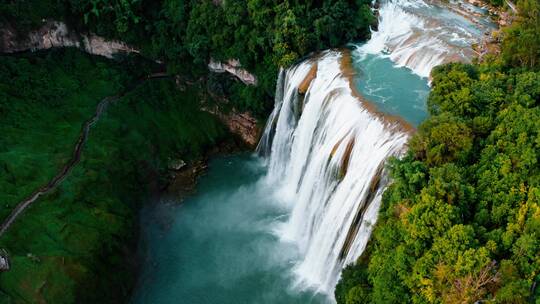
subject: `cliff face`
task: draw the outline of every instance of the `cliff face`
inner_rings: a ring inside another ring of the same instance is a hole
[[[235,110],[228,113],[224,113],[217,108],[213,109],[204,108],[205,110],[219,117],[222,122],[226,125],[230,132],[237,135],[250,147],[255,148],[258,143],[261,132],[260,128],[257,124],[257,121],[250,112],[239,112]],[[228,73],[236,77],[246,85],[257,86],[257,77],[241,67],[239,60],[235,59],[230,59],[225,63],[211,59],[208,65],[209,70],[215,73]]]
[[[218,116],[229,129],[232,133],[240,136],[245,143],[254,148],[258,144],[260,132],[261,131],[257,124],[257,120],[252,117],[251,113],[247,112],[237,113],[239,112],[235,112],[228,114],[218,114]]]
[[[102,37],[92,34],[81,34],[69,29],[65,23],[56,21],[50,21],[45,23],[42,27],[29,33],[24,37],[17,36],[15,30],[8,27],[0,29],[0,52],[5,53],[12,53],[26,51],[48,49],[56,47],[76,47],[90,54],[103,56],[111,59],[115,53],[124,53],[137,52],[139,51],[120,41],[113,41],[107,40]]]
[[[257,120],[253,117],[251,113],[247,112],[239,112],[235,110],[228,113],[223,113],[217,106],[212,108],[203,108],[203,110],[213,114],[217,116],[221,121],[229,130],[233,134],[239,136],[243,141],[246,144],[251,148],[255,148],[258,143],[261,130],[257,124]]]
[[[220,73],[227,72],[235,76],[245,84],[248,85],[257,85],[257,80],[255,76],[247,71],[241,67],[240,62],[236,59],[231,59],[224,63],[216,61],[211,59],[208,65],[209,69],[213,72]]]

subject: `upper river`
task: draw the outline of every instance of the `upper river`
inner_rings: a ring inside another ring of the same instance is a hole
[[[144,260],[138,286],[131,303],[242,304],[334,303],[333,290],[343,266],[355,260],[363,251],[376,218],[382,192],[386,184],[385,161],[387,157],[401,155],[411,130],[425,119],[427,98],[429,94],[429,71],[436,65],[451,61],[469,61],[472,57],[471,45],[478,42],[491,25],[483,20],[470,20],[450,9],[419,1],[384,1],[379,11],[379,27],[368,43],[351,46],[351,52],[330,51],[282,72],[277,85],[276,107],[270,118],[259,149],[261,156],[248,154],[215,158],[210,161],[208,172],[200,178],[195,193],[182,200],[169,199],[149,204],[141,213],[141,249]],[[356,92],[382,112],[403,118],[406,122],[394,122],[369,110],[370,106],[360,103]],[[350,59],[353,75],[344,78],[341,68],[344,58]],[[301,85],[312,73],[316,74],[305,93],[300,92]]]

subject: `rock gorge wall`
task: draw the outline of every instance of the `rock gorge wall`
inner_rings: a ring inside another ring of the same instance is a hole
[[[0,53],[13,53],[29,51],[44,50],[53,48],[70,47],[76,47],[89,54],[101,56],[112,59],[116,54],[141,53],[138,49],[120,41],[113,40],[109,40],[91,33],[87,34],[81,34],[69,28],[65,23],[57,21],[47,21],[38,29],[30,32],[23,37],[17,34],[15,30],[11,27],[0,28]],[[248,112],[238,112],[233,110],[229,113],[224,113],[217,108],[211,110],[205,109],[209,112],[219,117],[222,122],[226,125],[230,132],[239,136],[248,146],[253,147],[257,144],[260,129],[257,125],[257,120]],[[231,59],[224,63],[211,59],[208,65],[209,71],[217,73],[229,73],[247,85],[257,85],[257,80],[255,76],[242,68],[239,61],[235,59]]]
[[[13,28],[7,27],[0,29],[0,53],[12,53],[48,49],[58,47],[76,47],[90,54],[113,58],[114,55],[120,53],[139,53],[139,50],[123,42],[114,40],[108,40],[92,33],[86,34],[82,34],[70,29],[65,23],[57,21],[47,21],[38,29],[30,32],[24,37],[20,37]],[[211,59],[208,65],[209,70],[213,72],[220,73],[226,72],[236,77],[247,85],[257,85],[257,80],[255,76],[241,67],[240,62],[236,59],[231,59],[224,63]]]
[[[239,112],[235,110],[225,113],[217,107],[213,107],[211,108],[202,108],[206,111],[217,116],[222,122],[229,130],[233,134],[239,136],[248,147],[253,148],[257,146],[261,132],[261,129],[256,120],[249,112]]]
[[[65,23],[56,21],[48,21],[40,28],[30,32],[24,37],[20,37],[12,28],[8,27],[0,29],[0,52],[5,53],[13,53],[27,51],[41,50],[59,47],[76,47],[90,54],[113,58],[114,55],[120,53],[139,53],[138,50],[120,41],[109,40],[91,33],[89,34],[81,34],[70,29]]]

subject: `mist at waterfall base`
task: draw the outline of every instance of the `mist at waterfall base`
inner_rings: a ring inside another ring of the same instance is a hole
[[[280,241],[274,230],[278,224],[286,220],[288,211],[276,197],[273,187],[261,180],[266,171],[263,160],[253,155],[240,155],[213,159],[209,165],[209,172],[200,179],[196,193],[181,203],[163,202],[149,206],[142,212],[143,244],[146,258],[140,284],[132,303],[150,303],[154,304],[175,303],[197,304],[210,303],[230,304],[273,303],[328,303],[327,297],[308,291],[297,291],[291,284],[293,279],[290,270],[299,259],[298,252],[294,245]]]
[[[132,303],[238,304],[333,303],[333,290],[343,266],[356,260],[364,249],[376,218],[385,184],[384,162],[388,157],[398,155],[403,151],[408,135],[403,123],[391,120],[371,111],[359,100],[354,91],[375,104],[378,110],[400,116],[415,127],[426,117],[425,106],[429,89],[427,76],[433,66],[452,60],[468,61],[471,55],[470,44],[478,42],[481,31],[466,19],[419,0],[383,2],[379,11],[379,29],[366,44],[355,46],[350,56],[354,73],[349,78],[343,75],[342,52],[328,51],[315,58],[309,59],[281,73],[277,84],[275,108],[268,121],[259,149],[263,156],[245,155],[218,158],[211,161],[208,172],[198,183],[197,192],[180,203],[173,201],[150,204],[141,214],[143,265],[139,284]],[[305,93],[299,95],[299,86],[314,69],[317,73]]]

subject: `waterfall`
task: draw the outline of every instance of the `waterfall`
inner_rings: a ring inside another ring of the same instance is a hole
[[[358,47],[357,51],[363,54],[377,54],[386,53],[382,56],[390,58],[397,66],[409,68],[416,74],[422,77],[429,77],[432,68],[443,63],[459,61],[464,62],[470,62],[475,53],[471,46],[481,42],[483,32],[489,32],[494,26],[488,22],[489,18],[479,18],[477,14],[460,11],[456,8],[458,4],[442,4],[438,5],[421,0],[383,0],[378,13],[378,31],[372,31],[372,37],[368,42]]]
[[[343,266],[357,259],[365,247],[377,215],[384,186],[384,168],[385,160],[402,152],[408,138],[407,128],[400,122],[388,119],[369,108],[350,86],[350,80],[344,72],[347,54],[336,51],[327,51],[317,58],[309,59],[280,73],[277,87],[275,107],[269,119],[257,151],[267,156],[268,170],[266,181],[276,186],[278,196],[290,205],[291,215],[278,232],[282,240],[296,243],[302,258],[294,269],[299,286],[313,288],[331,296]]]

